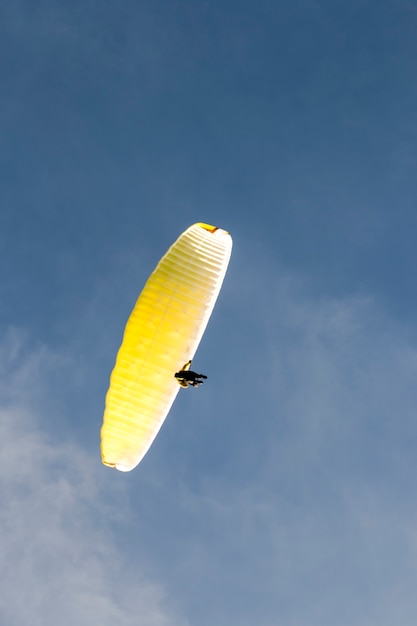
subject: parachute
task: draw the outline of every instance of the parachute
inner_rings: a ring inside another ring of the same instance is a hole
[[[127,472],[135,468],[146,454],[158,433],[180,389],[175,373],[186,363],[192,360],[205,330],[223,282],[232,250],[232,239],[228,231],[203,223],[198,223],[191,226],[179,237],[162,258],[146,283],[127,322],[123,338],[110,379],[101,431],[101,449],[102,461],[105,465]]]

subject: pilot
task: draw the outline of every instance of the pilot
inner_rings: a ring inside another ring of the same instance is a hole
[[[185,364],[179,372],[175,373],[175,377],[177,381],[182,387],[186,388],[190,385],[196,387],[203,383],[207,376],[195,372],[189,369],[192,361],[190,360]]]

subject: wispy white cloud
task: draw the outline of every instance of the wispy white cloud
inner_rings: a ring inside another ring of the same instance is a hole
[[[79,384],[76,358],[54,355],[44,347],[30,348],[18,330],[10,330],[0,348],[2,369],[0,455],[2,508],[0,512],[2,589],[0,615],[4,624],[121,624],[226,626],[231,623],[271,625],[354,626],[413,624],[417,616],[413,590],[417,582],[416,504],[413,494],[417,427],[415,423],[417,353],[410,331],[385,315],[371,297],[313,298],[303,282],[290,277],[274,278],[257,263],[255,281],[225,293],[232,307],[225,314],[220,305],[212,335],[223,331],[234,357],[222,360],[222,376],[215,381],[218,350],[213,351],[213,375],[201,394],[183,394],[145,463],[132,475],[122,477],[101,467],[97,451],[78,445],[64,428],[58,439],[51,425],[60,414],[41,414],[52,409],[44,398],[51,393],[52,372],[57,369],[74,370],[73,386]],[[254,380],[254,363],[266,374]],[[202,348],[210,361],[212,342]],[[247,297],[258,307],[245,306]]]
[[[107,478],[96,458],[70,441],[53,441],[40,427],[37,412],[31,408],[30,397],[41,382],[46,390],[45,374],[56,365],[56,358],[44,348],[22,356],[19,332],[12,331],[1,347],[3,381],[0,398],[0,495],[1,499],[0,518],[1,545],[0,550],[1,590],[0,599],[0,622],[6,626],[29,624],[44,626],[55,624],[70,625],[143,625],[161,626],[187,623],[175,615],[162,585],[148,578],[140,561],[129,561],[111,530],[111,524],[128,524],[129,511],[123,489],[105,484]],[[34,404],[40,407],[40,398]]]

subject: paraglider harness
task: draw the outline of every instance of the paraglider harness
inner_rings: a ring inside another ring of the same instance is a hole
[[[189,369],[192,361],[190,360],[185,364],[179,372],[175,373],[175,377],[180,386],[186,388],[190,385],[196,387],[203,383],[207,376],[195,372]]]

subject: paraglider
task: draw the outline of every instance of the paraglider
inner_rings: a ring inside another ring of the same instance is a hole
[[[207,377],[190,370],[191,363],[209,320],[223,282],[232,250],[232,240],[228,231],[203,223],[198,223],[189,227],[174,243],[160,261],[146,283],[127,322],[122,343],[118,352],[107,393],[101,435],[101,448],[102,462],[121,471],[129,471],[135,468],[143,458],[155,439],[181,387],[198,386]]]
[[[180,386],[187,388],[189,384],[194,387],[197,387],[202,384],[207,377],[206,375],[196,373],[196,372],[191,370],[190,368],[192,361],[190,360],[182,367],[180,371],[175,373],[175,377],[177,380]]]

